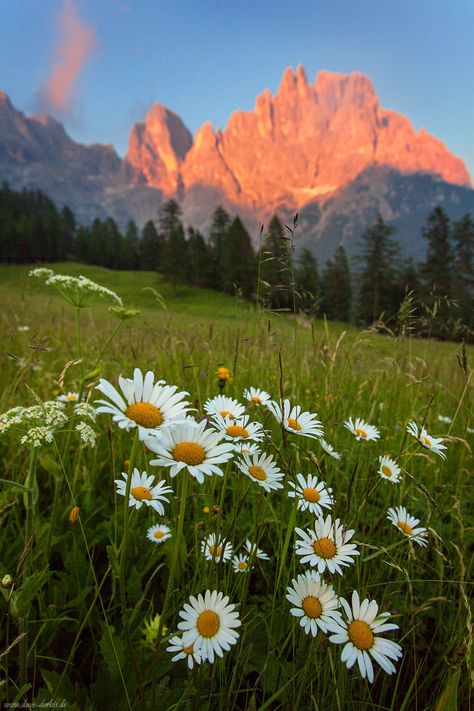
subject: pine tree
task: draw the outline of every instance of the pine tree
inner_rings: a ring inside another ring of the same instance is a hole
[[[300,253],[296,270],[296,289],[299,296],[297,304],[299,308],[306,313],[311,315],[316,316],[319,310],[321,299],[321,287],[316,258],[310,250],[306,249],[302,249]]]
[[[189,235],[188,240],[189,270],[189,277],[190,283],[194,286],[203,288],[204,287],[215,288],[209,277],[210,275],[210,262],[209,249],[201,233],[190,227],[188,231]]]
[[[427,248],[426,259],[421,268],[426,287],[434,297],[451,297],[452,277],[451,273],[452,255],[450,240],[450,226],[448,217],[442,208],[438,206],[428,216],[426,224],[422,230],[423,237],[427,240]]]
[[[397,275],[395,265],[395,259],[398,253],[398,246],[391,238],[395,228],[386,224],[380,215],[375,224],[364,233],[361,254],[357,259],[362,265],[362,270],[359,276],[359,287],[356,314],[357,319],[364,324],[369,324],[377,320],[383,314],[386,320],[397,312],[399,304],[397,296]]]
[[[231,218],[224,208],[218,206],[214,212],[212,218],[212,224],[209,238],[210,258],[210,266],[209,279],[213,284],[212,288],[219,289],[223,289],[223,251],[226,238],[231,222]]]
[[[254,293],[255,287],[255,257],[251,242],[250,237],[239,217],[236,217],[231,224],[225,235],[222,251],[222,268],[223,290],[227,293],[232,294],[239,293],[243,298],[248,298]]]
[[[328,319],[346,322],[350,321],[351,304],[352,294],[350,269],[346,253],[343,247],[339,246],[335,251],[333,257],[327,261],[322,276],[322,311]]]
[[[260,264],[260,277],[259,294],[266,306],[273,309],[293,308],[293,270],[291,248],[291,243],[279,218],[275,215],[270,222],[268,232],[264,238],[262,246],[257,256],[257,260]]]
[[[142,237],[139,244],[139,262],[142,270],[158,270],[162,257],[164,239],[158,232],[153,221],[149,220],[144,226],[142,233]]]
[[[463,325],[470,329],[474,329],[474,222],[470,215],[466,214],[463,218],[454,224],[453,229],[454,253],[454,264],[452,290],[455,298],[459,305],[461,321]]]

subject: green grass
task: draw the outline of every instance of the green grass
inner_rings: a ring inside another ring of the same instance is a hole
[[[215,292],[181,288],[176,292],[152,273],[127,273],[69,264],[52,266],[59,273],[82,274],[118,292],[127,305],[139,306],[142,315],[124,323],[97,363],[102,347],[119,322],[102,306],[82,310],[78,345],[74,310],[53,290],[27,278],[28,267],[0,267],[2,342],[0,412],[82,387],[93,401],[100,376],[116,385],[118,374],[130,377],[136,365],[188,392],[199,417],[206,399],[219,393],[215,372],[221,363],[233,374],[224,392],[242,401],[242,389],[254,384],[278,399],[280,391],[324,422],[326,439],[343,455],[339,462],[328,457],[315,440],[288,435],[285,442],[270,414],[252,408],[250,415],[270,432],[263,445],[291,481],[299,472],[315,473],[335,491],[334,515],[354,531],[361,556],[340,575],[324,575],[339,595],[349,598],[353,589],[378,602],[381,611],[391,611],[399,629],[384,635],[402,645],[403,657],[390,677],[380,670],[371,686],[339,661],[341,649],[320,632],[314,640],[299,629],[285,596],[292,579],[306,570],[294,552],[293,524],[308,529],[314,517],[293,509],[285,490],[267,493],[231,464],[223,477],[207,477],[203,486],[189,479],[184,517],[179,515],[185,472],[170,480],[166,468],[149,466],[150,451],[138,446],[135,466],[169,482],[175,492],[162,518],[144,507],[131,513],[128,540],[123,545],[124,499],[115,493],[115,483],[132,455],[133,432],[120,431],[105,414],[92,425],[97,434],[96,447],[82,447],[73,419],[51,442],[31,452],[14,429],[0,436],[3,470],[0,487],[0,578],[9,573],[16,581],[0,598],[0,655],[27,629],[28,647],[20,640],[0,660],[0,698],[9,702],[64,700],[71,709],[304,709],[470,709],[472,619],[468,602],[472,577],[472,436],[471,349],[463,368],[460,345],[377,335],[340,324],[309,323],[256,310],[251,305]],[[163,610],[171,567],[175,569],[164,622],[169,634],[176,634],[179,612],[190,596],[213,588],[230,596],[242,619],[239,642],[219,661],[189,672],[184,662],[172,663],[163,643],[158,652],[144,626]],[[235,575],[231,566],[206,563],[200,551],[201,541],[210,531],[225,535],[237,552],[248,537],[271,555],[271,561],[258,561],[250,575]],[[428,548],[411,544],[386,518],[386,508],[403,504],[428,530]],[[411,419],[426,423],[428,432],[446,438],[446,462],[419,446],[404,430]],[[349,416],[362,417],[380,429],[380,441],[359,443],[342,425]],[[381,480],[377,473],[380,454],[394,456],[405,471],[401,485]],[[156,547],[146,539],[146,529],[159,519],[171,527],[174,537]],[[80,506],[80,521],[72,526],[67,518],[73,505]],[[34,533],[33,545],[24,549],[30,527]],[[182,541],[176,546],[179,521],[184,524]],[[451,416],[452,424],[440,423],[437,415]],[[150,286],[161,294],[161,302],[145,288]],[[26,671],[26,686],[20,687],[21,670]]]

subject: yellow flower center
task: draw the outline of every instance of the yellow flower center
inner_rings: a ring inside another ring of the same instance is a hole
[[[142,486],[138,486],[133,488],[132,488],[130,492],[133,498],[139,501],[146,500],[151,500],[152,496],[150,492],[146,487]]]
[[[237,438],[240,437],[244,439],[248,438],[248,432],[244,427],[237,425],[230,425],[230,426],[226,428],[226,432],[229,436]]]
[[[188,442],[184,441],[177,444],[172,451],[172,455],[175,460],[186,463],[187,465],[194,466],[201,464],[206,459],[206,453],[203,447],[194,442]]]
[[[360,428],[356,428],[355,431],[356,435],[364,439],[367,437],[367,433],[364,429]]]
[[[262,401],[260,400],[262,399],[257,396],[252,396],[251,399],[251,401],[255,403],[260,405]]]
[[[312,487],[308,487],[303,490],[303,496],[306,501],[311,502],[317,502],[319,501],[321,497],[318,491]]]
[[[328,538],[322,538],[313,542],[313,549],[316,554],[320,557],[324,559],[328,559],[334,557],[336,553],[336,547],[333,541]]]
[[[228,417],[226,418],[233,420],[235,419],[234,415],[229,411],[225,410],[221,411],[220,410],[220,415],[224,418]]]
[[[361,650],[369,650],[373,645],[374,639],[374,635],[369,625],[365,622],[361,620],[354,620],[349,624],[348,633],[349,638],[356,647]]]
[[[161,539],[165,534],[162,530],[158,530],[153,533],[155,534],[153,534],[156,539]]]
[[[237,566],[239,570],[245,570],[247,567],[247,563],[243,561],[240,561]]]
[[[194,652],[194,643],[191,644],[191,645],[184,647],[183,648],[183,652],[189,655],[192,655]]]
[[[413,531],[412,527],[407,524],[406,522],[400,521],[398,523],[398,527],[406,534],[410,536],[413,535]]]
[[[308,596],[303,600],[302,605],[303,610],[309,618],[316,618],[320,617],[322,610],[321,604],[317,598],[313,596]]]
[[[159,427],[163,422],[163,417],[160,409],[149,403],[144,402],[141,402],[130,405],[127,409],[125,413],[127,417],[143,427],[152,428]]]
[[[301,427],[298,422],[294,419],[290,417],[289,419],[288,417],[288,427],[289,427],[296,431],[300,431],[301,429]]]
[[[420,435],[420,440],[425,446],[429,448],[432,446],[431,442],[429,438],[423,435]]]
[[[217,546],[217,549],[215,545],[211,545],[209,548],[209,552],[212,553],[210,554],[216,557],[220,557],[222,553],[222,548],[221,546]]]
[[[220,627],[220,621],[219,617],[215,611],[211,610],[205,610],[199,615],[196,623],[198,631],[201,636],[206,638],[210,638],[216,635]]]
[[[72,402],[70,401],[75,401],[77,400],[77,396],[74,394],[70,394],[66,396],[67,401]]]
[[[386,465],[382,465],[381,470],[384,475],[388,477],[390,477],[392,476],[392,472],[391,468]]]
[[[260,481],[262,481],[266,480],[267,476],[264,470],[264,469],[259,466],[255,465],[253,465],[249,467],[249,474],[254,478]]]

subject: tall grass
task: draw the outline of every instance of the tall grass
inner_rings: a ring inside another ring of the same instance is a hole
[[[153,456],[133,434],[119,430],[106,415],[98,416],[96,447],[85,447],[72,424],[36,450],[21,444],[13,431],[0,435],[3,470],[0,490],[0,578],[11,575],[1,592],[0,697],[8,703],[53,701],[71,709],[470,709],[472,618],[468,600],[472,589],[471,352],[463,353],[456,344],[397,339],[316,322],[299,324],[289,317],[277,317],[212,293],[162,298],[141,289],[150,285],[162,296],[166,290],[151,275],[139,275],[143,282],[132,282],[129,276],[81,266],[79,270],[141,307],[143,313],[121,325],[99,362],[95,361],[118,324],[102,305],[81,312],[80,346],[77,344],[73,309],[44,287],[30,286],[21,270],[4,270],[0,410],[49,400],[62,391],[82,389],[92,403],[97,396],[94,390],[100,376],[116,384],[119,374],[130,376],[135,366],[187,391],[200,417],[204,402],[219,392],[215,373],[220,364],[231,369],[224,393],[241,400],[244,387],[255,385],[269,391],[277,401],[281,392],[304,410],[317,413],[325,428],[325,437],[343,457],[337,461],[326,455],[317,441],[289,435],[285,439],[271,414],[255,407],[248,410],[268,431],[263,448],[274,456],[289,480],[298,473],[315,473],[334,489],[334,516],[353,530],[361,554],[343,575],[323,575],[342,597],[350,598],[352,590],[377,601],[381,611],[390,611],[400,630],[385,635],[402,644],[403,657],[392,677],[378,668],[372,685],[339,661],[342,647],[328,642],[328,635],[307,636],[291,615],[286,589],[304,569],[294,551],[293,527],[309,528],[315,517],[296,509],[286,490],[268,493],[240,473],[234,463],[227,466],[224,477],[208,477],[202,486],[185,474],[169,480],[167,470],[148,465]],[[171,662],[165,639],[176,632],[180,611],[191,595],[219,589],[237,605],[242,623],[238,644],[212,666],[207,662],[189,672],[185,662]],[[149,508],[124,513],[124,499],[116,495],[114,481],[132,465],[169,481],[175,494],[161,519]],[[257,560],[250,574],[235,574],[231,565],[206,562],[199,547],[206,534],[217,531],[231,541],[236,553],[248,537],[271,556],[270,561]],[[385,517],[388,507],[403,505],[430,531],[427,549],[409,542]],[[406,433],[406,423],[413,419],[447,441],[446,462],[421,447]],[[358,442],[342,424],[349,416],[362,417],[381,430],[379,442]],[[390,454],[404,469],[403,481],[399,486],[383,480],[377,474],[379,455]],[[145,538],[148,526],[160,520],[172,529],[171,539],[157,546]],[[68,520],[72,507],[80,507],[76,524]],[[66,267],[57,270],[77,274],[80,267]],[[452,424],[441,423],[437,415],[452,417]],[[175,544],[180,525],[184,530],[178,547]]]

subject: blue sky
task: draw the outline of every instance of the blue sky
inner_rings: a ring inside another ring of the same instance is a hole
[[[361,71],[371,78],[382,106],[404,113],[417,128],[423,127],[443,141],[451,151],[463,158],[474,179],[474,0],[194,0],[0,0],[0,89],[7,91],[16,107],[28,114],[46,106],[40,100],[41,90],[51,76],[60,37],[59,21],[66,1],[92,39],[80,60],[81,70],[71,85],[68,107],[59,109],[49,106],[49,112],[61,120],[72,137],[78,141],[112,143],[123,156],[132,123],[142,119],[153,102],[159,101],[178,113],[192,132],[207,120],[223,128],[234,109],[252,110],[257,95],[267,87],[276,92],[285,67],[304,64],[310,82],[321,68],[339,72]]]

